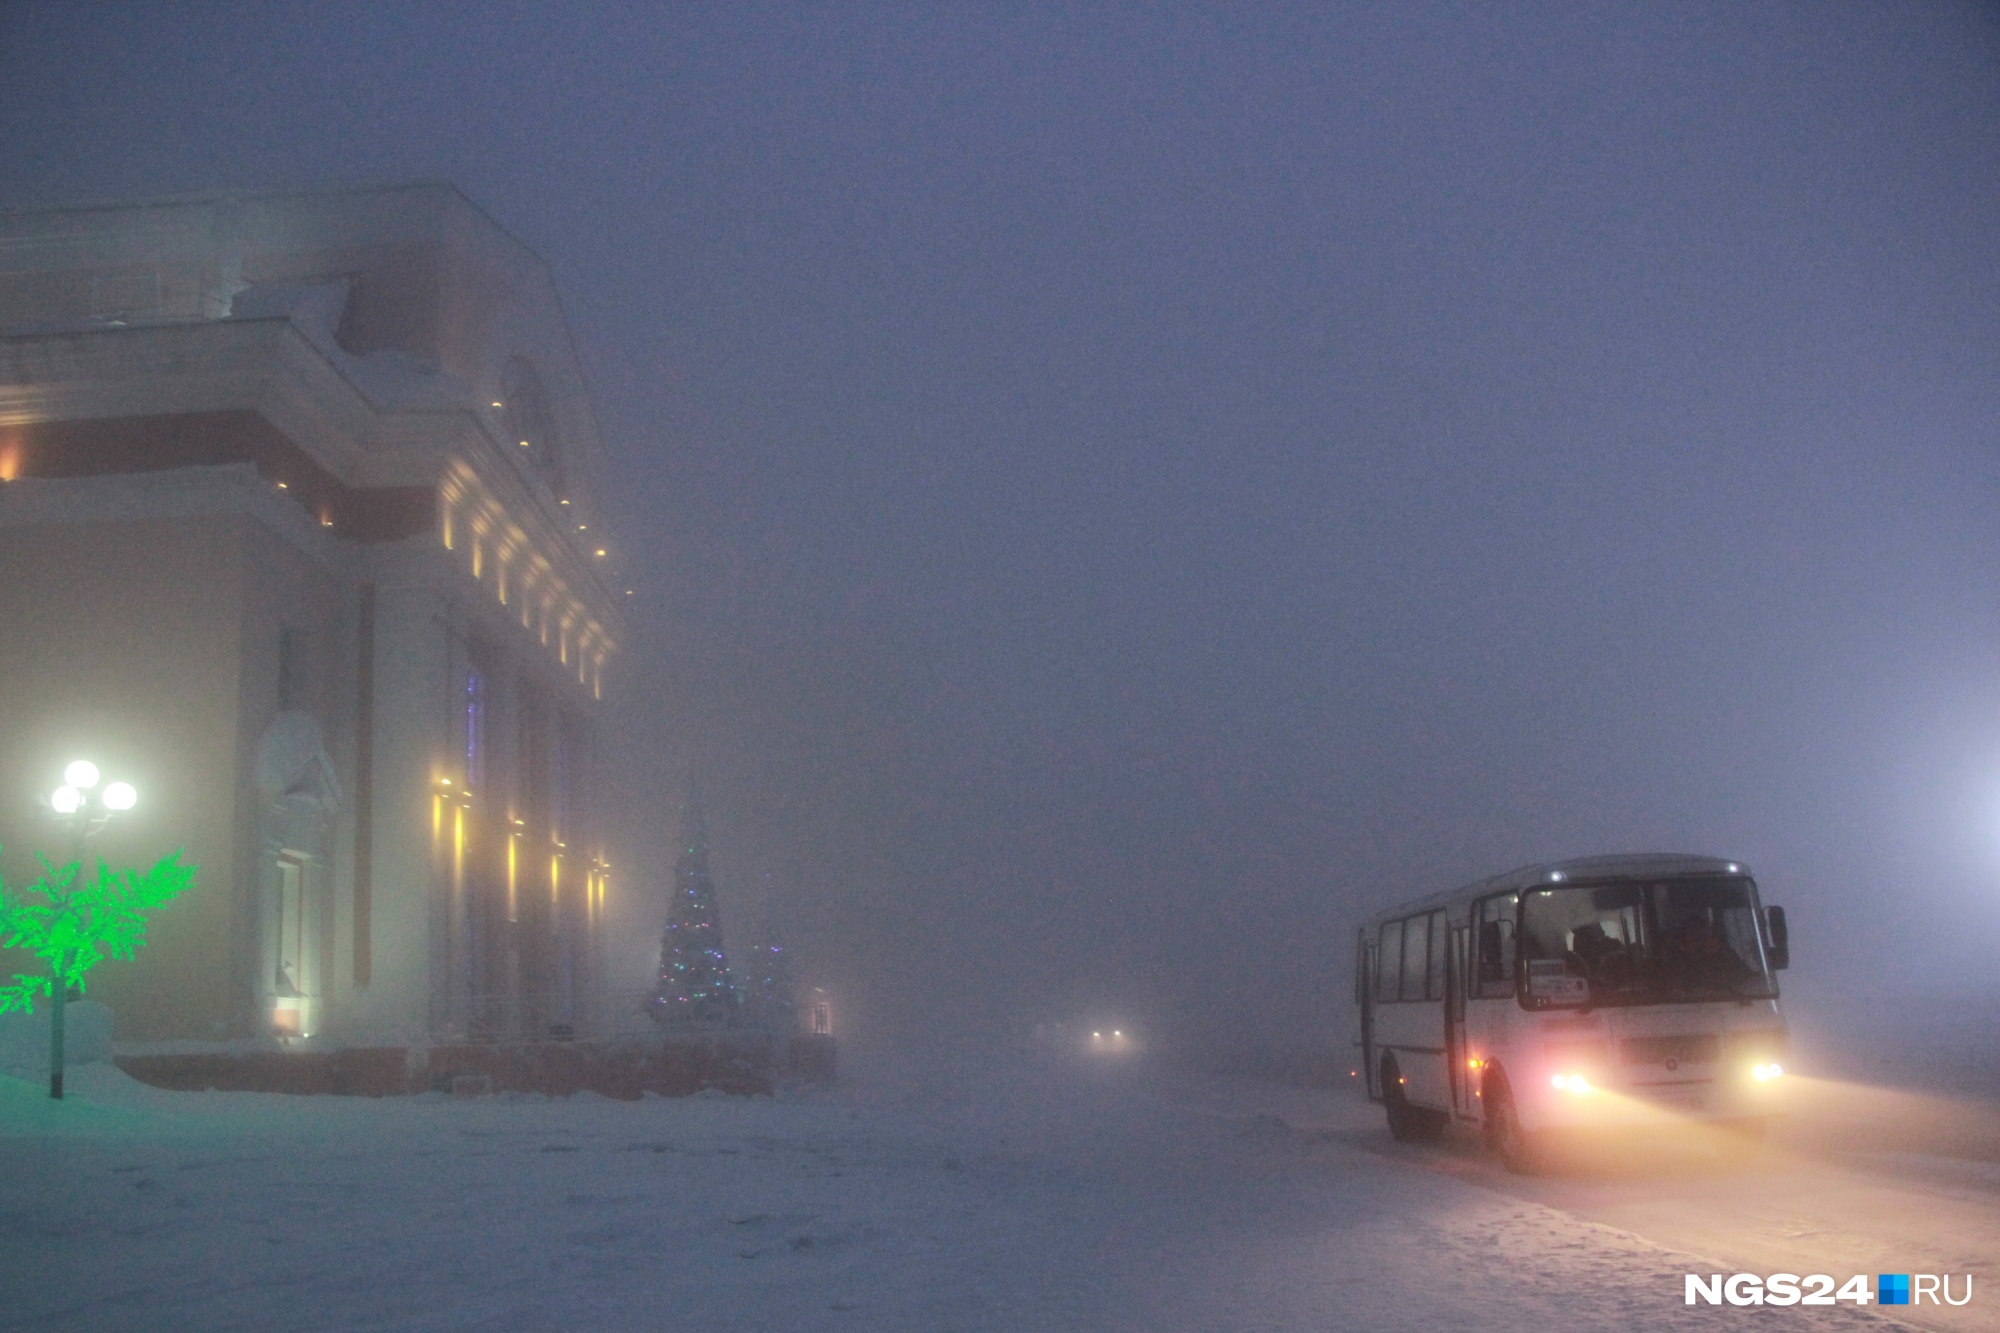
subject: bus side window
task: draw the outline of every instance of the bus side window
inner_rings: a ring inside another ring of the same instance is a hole
[[[1477,979],[1482,988],[1501,979],[1505,975],[1500,964],[1501,942],[1499,926],[1497,922],[1482,920],[1478,928],[1478,960]]]
[[[1384,1002],[1397,1000],[1400,987],[1403,922],[1391,922],[1382,926],[1377,956],[1377,1000]]]
[[[1479,904],[1480,922],[1478,933],[1478,994],[1483,998],[1506,998],[1514,993],[1514,968],[1515,948],[1513,910],[1515,900],[1510,897],[1488,898]]]
[[[1407,919],[1404,924],[1404,951],[1401,996],[1404,1000],[1424,1000],[1427,977],[1430,930],[1430,917],[1425,914]]]
[[[1445,991],[1446,955],[1449,939],[1445,914],[1438,912],[1431,914],[1428,982],[1426,996],[1434,1000],[1443,999]]]

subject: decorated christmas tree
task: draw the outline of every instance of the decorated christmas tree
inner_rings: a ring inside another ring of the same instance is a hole
[[[772,910],[767,904],[761,941],[752,954],[749,983],[749,1001],[757,1023],[766,1029],[783,1034],[791,1033],[796,1024],[794,981],[789,956],[786,951]]]
[[[691,791],[662,940],[658,979],[650,1005],[655,1018],[663,1023],[727,1019],[735,1002],[714,886],[708,862],[709,848],[697,794]]]

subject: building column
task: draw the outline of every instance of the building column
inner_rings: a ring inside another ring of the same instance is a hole
[[[416,577],[407,559],[384,559],[375,586],[371,815],[370,983],[356,1001],[375,1040],[423,1044],[446,1033],[461,1019],[453,977],[463,951],[454,947],[450,874],[455,824],[460,813],[454,788],[463,760],[453,756],[452,631],[444,598],[431,582]]]

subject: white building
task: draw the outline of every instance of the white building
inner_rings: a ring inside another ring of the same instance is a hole
[[[30,848],[55,849],[36,799],[76,755],[139,785],[141,808],[101,836],[108,859],[126,865],[183,845],[202,869],[193,896],[160,912],[137,958],[100,968],[90,993],[112,1005],[121,1042],[277,1037],[303,1045],[395,1046],[592,1029],[607,878],[595,748],[621,626],[611,551],[592,504],[602,485],[600,440],[548,268],[447,184],[384,188],[230,196],[0,214],[0,822],[10,885],[32,877]]]

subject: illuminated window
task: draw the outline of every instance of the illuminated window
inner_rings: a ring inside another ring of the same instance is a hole
[[[464,686],[465,729],[465,783],[468,790],[477,791],[484,787],[485,733],[487,709],[485,674],[476,667],[468,667],[465,673]]]

